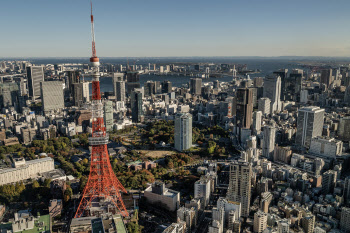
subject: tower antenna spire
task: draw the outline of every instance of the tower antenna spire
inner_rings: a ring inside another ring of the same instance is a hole
[[[91,110],[92,118],[92,134],[89,138],[89,143],[91,147],[91,155],[90,172],[88,180],[83,192],[81,200],[74,218],[79,218],[89,213],[95,202],[105,205],[114,204],[123,216],[128,216],[128,213],[122,199],[121,192],[126,193],[126,191],[116,176],[112,168],[109,157],[107,146],[109,139],[104,122],[104,118],[103,105],[101,99],[100,85],[99,76],[100,78],[99,69],[99,59],[96,55],[94,31],[94,24],[92,10],[92,1],[91,4],[91,22],[92,44],[92,57],[89,59],[92,67],[92,77],[93,75],[92,86]]]

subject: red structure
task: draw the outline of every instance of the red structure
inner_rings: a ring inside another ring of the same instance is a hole
[[[129,215],[126,209],[121,196],[121,192],[127,193],[126,191],[115,175],[111,166],[107,149],[107,145],[109,138],[104,125],[103,111],[100,92],[99,71],[99,59],[96,54],[94,31],[94,25],[92,11],[92,3],[91,6],[92,48],[92,57],[89,59],[93,70],[92,93],[92,135],[89,139],[89,143],[92,147],[91,156],[90,172],[88,181],[83,191],[82,198],[74,218],[77,218],[90,215],[89,211],[92,206],[92,203],[97,203],[102,200],[108,202],[113,203],[124,217]]]

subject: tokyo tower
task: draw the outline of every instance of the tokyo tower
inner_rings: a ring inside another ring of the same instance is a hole
[[[74,218],[77,218],[88,215],[93,202],[98,202],[102,200],[114,204],[123,216],[128,216],[128,213],[126,209],[121,196],[121,192],[127,193],[125,189],[115,175],[111,166],[107,148],[109,138],[104,125],[103,110],[101,99],[99,76],[99,59],[96,55],[94,25],[92,10],[92,2],[91,4],[91,21],[92,43],[92,56],[90,59],[93,73],[92,90],[92,134],[89,138],[89,143],[92,148],[91,155],[90,172],[88,180],[83,192],[81,201]]]

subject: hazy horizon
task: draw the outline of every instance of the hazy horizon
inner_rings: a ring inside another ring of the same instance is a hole
[[[316,0],[304,1],[299,0],[287,2],[278,0],[264,1],[234,1],[223,0],[215,2],[205,0],[200,2],[180,0],[175,2],[158,0],[148,1],[137,0],[131,1],[93,1],[95,26],[97,56],[102,57],[177,57],[194,56],[198,57],[225,56],[265,56],[269,57],[290,56],[350,57],[350,45],[349,40],[350,32],[346,29],[350,20],[348,12],[350,1],[341,0],[337,1]],[[0,49],[2,57],[89,57],[91,53],[90,5],[88,0],[66,1],[53,1],[38,0],[30,1],[6,1],[2,3],[2,12],[0,19],[3,23]]]

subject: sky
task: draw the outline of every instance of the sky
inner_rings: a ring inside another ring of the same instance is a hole
[[[349,12],[350,4],[349,0],[235,0],[97,0],[93,0],[93,11],[95,23],[96,47],[98,57],[150,57],[191,56],[335,56],[350,57],[350,32],[349,28],[350,16]],[[14,1],[2,0],[0,4],[1,13],[0,18],[0,57],[91,57],[90,0],[18,0]]]

